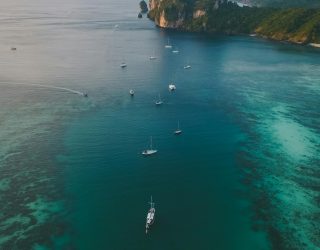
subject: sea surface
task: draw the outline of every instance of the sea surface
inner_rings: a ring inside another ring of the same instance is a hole
[[[0,18],[0,249],[106,249],[110,250],[139,249],[263,250],[272,249],[320,250],[320,53],[318,49],[241,36],[211,36],[165,31],[157,28],[145,17],[138,19],[138,1],[120,0],[68,0],[62,1],[14,0],[1,3]],[[145,235],[145,220],[151,195],[155,203],[156,219],[149,233]],[[142,157],[141,151],[149,147],[151,135],[158,154],[152,157]],[[168,40],[179,53],[175,54],[164,47]],[[179,121],[183,133],[179,137],[173,134]],[[154,103],[160,93],[164,104],[158,108]],[[178,87],[175,92],[168,92],[168,85],[172,82]],[[130,98],[129,89],[134,89],[136,95]],[[119,65],[125,61],[128,66],[122,70]],[[193,67],[187,70],[183,68],[187,63]],[[148,60],[151,55],[157,56],[157,60]]]

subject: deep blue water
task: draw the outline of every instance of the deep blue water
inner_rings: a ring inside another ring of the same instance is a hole
[[[250,37],[207,36],[203,35],[162,31],[145,18],[137,19],[138,4],[127,0],[111,1],[45,3],[35,1],[7,3],[2,14],[0,49],[3,56],[0,60],[2,71],[0,75],[0,140],[0,179],[1,201],[4,206],[0,214],[0,248],[39,249],[162,249],[318,249],[320,244],[318,215],[320,211],[319,203],[320,87],[320,68],[319,51],[311,48],[278,43]],[[145,219],[151,194],[156,204],[156,220],[149,234],[145,235]],[[149,136],[153,136],[154,146],[160,152],[148,159],[141,156],[141,151],[149,145]],[[181,53],[175,54],[164,48],[168,38]],[[183,131],[181,136],[173,136],[178,120]],[[165,104],[158,108],[154,103],[160,93]],[[172,93],[168,91],[168,84],[173,81],[178,89]],[[129,65],[125,70],[118,67],[123,60]],[[76,91],[89,93],[89,98],[82,97]],[[129,89],[135,89],[135,96],[130,98]],[[157,60],[149,61],[149,55],[157,55]],[[182,69],[185,64],[193,65],[190,70]],[[17,51],[10,51],[11,46],[17,47]]]

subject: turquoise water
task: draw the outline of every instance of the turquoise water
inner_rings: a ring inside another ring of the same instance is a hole
[[[1,22],[0,127],[0,199],[3,207],[0,213],[0,249],[246,249],[320,249],[319,217],[320,107],[320,71],[319,50],[245,37],[207,36],[161,31],[145,18],[136,19],[138,4],[127,0],[105,2],[67,1],[51,4],[34,1],[5,3],[6,11],[1,11]],[[156,204],[156,220],[149,234],[145,236],[144,223],[151,194]],[[146,158],[140,152],[148,146],[151,135],[158,153],[155,157]],[[168,37],[180,53],[176,54],[164,49]],[[153,105],[160,92],[164,103],[160,108]],[[178,120],[183,131],[181,136],[173,136]],[[177,92],[168,92],[168,83],[175,81]],[[129,66],[123,70],[118,66],[124,59]],[[83,98],[78,92],[88,92],[89,98]],[[134,99],[129,96],[129,89],[135,89]],[[154,53],[158,60],[150,61],[148,57]],[[182,68],[188,63],[193,66],[189,71]],[[11,46],[17,47],[17,51],[10,51]]]

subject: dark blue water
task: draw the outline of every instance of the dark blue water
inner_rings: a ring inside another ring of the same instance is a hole
[[[0,198],[4,206],[0,214],[0,245],[5,248],[32,249],[60,249],[73,247],[78,249],[316,249],[320,247],[318,214],[319,162],[320,73],[319,53],[316,49],[277,43],[245,37],[208,36],[162,31],[145,18],[137,19],[138,4],[122,0],[109,3],[84,1],[55,4],[32,2],[7,3],[0,27],[2,33],[0,50],[2,51],[0,83],[0,138],[3,142],[0,147]],[[156,204],[156,220],[149,234],[145,234],[145,219],[151,194]],[[158,152],[154,157],[145,158],[140,154],[149,144],[150,135]],[[168,38],[181,53],[175,54],[164,48]],[[181,136],[173,136],[178,120],[183,131]],[[160,93],[165,104],[158,108],[154,103]],[[173,81],[178,89],[172,93],[168,91],[168,84]],[[123,60],[129,65],[125,70],[118,67]],[[89,93],[89,98],[82,97],[76,91]],[[157,60],[149,61],[149,55],[157,55]],[[193,65],[190,70],[182,69],[185,64]],[[133,99],[129,94],[130,88],[136,91]],[[15,53],[9,49],[13,46],[18,47]]]

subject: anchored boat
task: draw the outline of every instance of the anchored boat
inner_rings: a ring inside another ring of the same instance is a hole
[[[150,137],[150,149],[147,149],[142,152],[142,155],[146,156],[150,156],[157,153],[157,150],[153,149],[152,146],[152,137]]]
[[[150,206],[150,208],[147,214],[146,223],[146,234],[147,234],[150,227],[154,222],[155,218],[155,211],[154,204],[152,200],[152,195],[151,197],[151,201],[149,202]]]

